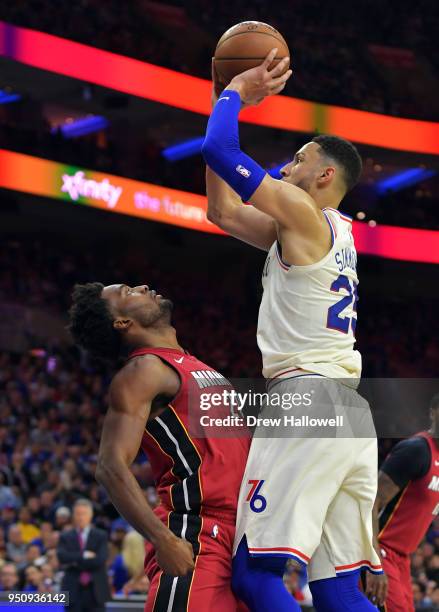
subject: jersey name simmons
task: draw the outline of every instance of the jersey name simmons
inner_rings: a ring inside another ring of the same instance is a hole
[[[357,320],[358,280],[356,268],[357,257],[352,232],[352,219],[332,208],[324,208],[323,212],[329,225],[332,236],[332,246],[328,254],[320,261],[310,265],[299,266],[289,265],[283,262],[278,241],[273,244],[267,256],[262,275],[263,295],[259,312],[257,339],[263,361],[263,374],[266,378],[289,377],[300,374],[301,370],[333,378],[343,378],[345,383],[355,388],[358,384],[361,374],[361,355],[355,348],[355,329]]]

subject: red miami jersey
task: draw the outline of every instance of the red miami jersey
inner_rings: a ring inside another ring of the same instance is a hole
[[[426,439],[431,453],[430,467],[424,476],[410,480],[400,494],[392,511],[386,521],[379,534],[379,541],[382,545],[402,554],[410,554],[415,551],[432,521],[439,512],[439,450],[433,437],[427,432],[420,432],[414,437]]]
[[[159,498],[164,509],[180,515],[203,515],[224,517],[231,521],[235,520],[240,487],[246,463],[250,442],[248,435],[241,431],[239,436],[231,437],[224,430],[224,436],[208,437],[201,427],[193,438],[193,423],[200,417],[212,412],[200,410],[201,400],[205,402],[212,396],[232,389],[230,382],[222,375],[193,356],[172,348],[138,349],[131,354],[130,358],[151,354],[157,356],[178,373],[181,383],[179,391],[163,412],[147,423],[141,446],[150,462]],[[215,416],[229,414],[229,408],[222,405],[222,411],[215,408]]]

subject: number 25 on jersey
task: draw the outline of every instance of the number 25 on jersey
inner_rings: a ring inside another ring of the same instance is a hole
[[[355,334],[356,322],[356,317],[346,316],[340,316],[345,309],[351,305],[353,312],[357,312],[358,293],[357,292],[357,284],[344,275],[339,275],[336,280],[332,283],[330,288],[332,292],[339,293],[343,288],[348,294],[344,296],[332,306],[328,308],[327,323],[327,328],[333,329],[341,332],[347,334],[351,328],[353,334]]]

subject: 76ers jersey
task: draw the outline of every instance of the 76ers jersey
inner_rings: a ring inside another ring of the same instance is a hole
[[[332,236],[332,246],[328,254],[321,260],[313,264],[300,266],[288,265],[282,260],[279,244],[275,241],[268,254],[263,271],[262,282],[264,290],[259,312],[257,338],[263,361],[263,375],[267,378],[295,376],[294,371],[303,370],[329,377],[346,379],[346,383],[356,387],[361,374],[361,354],[354,349],[357,314],[356,310],[358,278],[356,270],[357,256],[353,239],[351,218],[332,208],[324,208],[323,212],[329,225]]]
[[[229,437],[224,430],[224,436],[208,437],[209,433],[199,428],[196,439],[191,435],[194,422],[207,412],[200,410],[201,400],[207,405],[211,396],[231,389],[230,382],[220,374],[194,357],[175,349],[165,348],[145,349],[133,352],[130,358],[148,354],[156,355],[178,373],[181,381],[180,389],[167,408],[152,420],[148,421],[142,441],[142,447],[150,462],[159,497],[164,508],[183,515],[218,514],[234,520],[242,477],[245,467],[250,441],[246,436]]]

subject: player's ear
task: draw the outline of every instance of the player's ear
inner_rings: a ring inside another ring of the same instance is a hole
[[[323,186],[329,183],[334,178],[335,174],[335,167],[331,166],[330,166],[322,168],[317,178],[317,183],[322,186]]]
[[[113,326],[115,330],[122,331],[127,331],[132,324],[132,320],[128,318],[118,317],[113,321]]]

